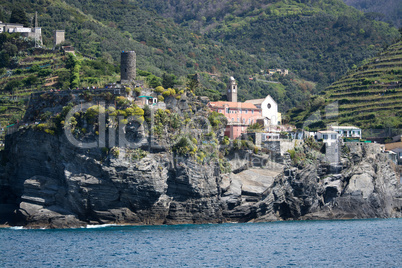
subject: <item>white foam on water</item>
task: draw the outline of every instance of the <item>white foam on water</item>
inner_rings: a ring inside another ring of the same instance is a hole
[[[102,224],[100,225],[88,225],[85,227],[81,227],[84,228],[90,229],[97,228],[103,228],[115,226],[120,226],[116,224]]]

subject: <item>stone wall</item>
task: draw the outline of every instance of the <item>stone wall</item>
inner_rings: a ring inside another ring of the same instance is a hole
[[[283,156],[288,150],[290,150],[294,149],[295,145],[296,142],[292,140],[274,140],[270,141],[264,141],[262,147],[274,152],[278,153]]]

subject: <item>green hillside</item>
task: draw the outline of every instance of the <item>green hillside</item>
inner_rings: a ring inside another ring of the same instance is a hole
[[[168,1],[148,0],[139,2],[141,6],[154,11],[168,18],[172,18],[181,25],[193,30],[197,30],[207,37],[226,46],[233,46],[237,49],[247,52],[259,60],[262,67],[265,63],[266,68],[286,68],[307,80],[318,83],[317,91],[321,90],[344,75],[353,65],[374,56],[383,49],[384,45],[394,42],[399,36],[397,29],[391,28],[388,24],[368,19],[363,13],[345,4],[340,0],[305,0],[301,1],[291,0],[284,1],[276,0],[257,1],[243,0],[186,0]]]
[[[366,64],[350,72],[341,79],[329,86],[321,96],[317,96],[304,108],[298,108],[292,109],[289,113],[290,121],[299,127],[310,124],[309,128],[321,128],[335,120],[340,124],[345,125],[355,125],[365,129],[372,128],[382,129],[387,127],[398,128],[402,128],[402,41],[392,45],[376,57],[368,60]],[[334,119],[326,119],[325,114],[325,106],[336,101],[339,106],[339,115]],[[318,111],[322,112],[321,115],[324,120],[315,120],[313,114]]]
[[[165,73],[176,75],[180,81],[185,81],[188,74],[201,73],[202,77],[201,89],[197,93],[221,97],[225,93],[226,83],[229,76],[235,76],[239,81],[240,87],[239,98],[243,100],[250,97],[261,97],[270,94],[281,99],[276,99],[283,104],[280,108],[284,111],[296,105],[298,101],[308,99],[310,92],[302,89],[296,84],[283,94],[279,95],[270,83],[247,83],[249,77],[268,66],[267,62],[232,46],[218,43],[177,24],[170,19],[166,19],[151,11],[144,10],[131,1],[75,1],[71,0],[63,1],[56,0],[36,1],[21,0],[17,1],[10,1],[0,0],[2,13],[7,21],[16,2],[31,18],[37,10],[39,15],[39,24],[42,28],[44,42],[45,46],[52,47],[53,31],[57,29],[65,29],[67,42],[72,44],[79,51],[84,54],[103,58],[108,61],[118,65],[121,50],[135,50],[137,54],[137,67],[160,77]]]
[[[164,74],[175,75],[179,84],[184,85],[189,74],[200,73],[201,84],[196,93],[218,99],[224,97],[228,76],[235,76],[239,85],[239,100],[264,97],[269,94],[279,103],[279,110],[284,113],[290,108],[304,104],[312,95],[321,92],[323,88],[355,66],[360,66],[363,60],[375,55],[399,36],[398,31],[384,23],[369,20],[360,12],[344,4],[339,0],[324,1],[320,0],[281,0],[252,1],[246,0],[216,0],[212,1],[188,0],[165,1],[119,0],[102,1],[86,0],[0,0],[0,19],[9,22],[13,8],[18,7],[25,12],[30,22],[37,10],[39,25],[42,29],[44,45],[49,48],[53,47],[53,30],[65,29],[67,43],[71,44],[82,54],[97,58],[96,62],[81,67],[77,86],[98,85],[113,79],[118,80],[119,59],[121,50],[135,50],[137,54],[137,67],[161,78]],[[68,88],[72,81],[67,77],[72,73],[59,66],[65,64],[65,57],[52,55],[49,59],[34,59],[27,49],[16,50],[9,41],[0,43],[0,69],[7,75],[0,80],[2,95],[17,102],[15,110],[6,109],[12,117],[22,105],[22,100],[13,96],[25,90],[27,96],[30,89],[40,90],[48,78],[59,76],[59,88]],[[268,68],[286,68],[291,72],[288,76],[264,77]],[[50,64],[51,73],[46,76],[37,75],[40,70],[30,73],[27,68],[29,64],[41,67]],[[109,66],[103,72],[93,70],[100,66]],[[7,83],[20,80],[6,89]]]
[[[373,18],[384,21],[389,22],[399,28],[402,27],[402,5],[400,0],[343,0],[346,4],[354,7],[359,10],[366,12],[367,17]]]

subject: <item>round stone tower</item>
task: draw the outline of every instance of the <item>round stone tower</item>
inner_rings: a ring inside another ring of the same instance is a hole
[[[136,55],[135,51],[122,51],[121,56],[121,83],[130,83],[134,81],[136,77]]]

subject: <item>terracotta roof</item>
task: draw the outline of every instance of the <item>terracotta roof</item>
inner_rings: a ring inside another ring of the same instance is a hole
[[[254,99],[245,101],[245,103],[250,103],[255,105],[256,104],[261,104],[265,99],[266,98],[262,99]]]
[[[229,108],[236,109],[234,108],[241,109],[253,109],[260,110],[253,104],[249,103],[233,102],[218,101],[216,102],[210,102],[207,104],[211,107],[218,108],[225,108],[223,107]]]
[[[245,101],[245,103],[259,104],[263,104],[261,103],[268,98],[271,98],[273,102],[277,103],[276,102],[272,97],[273,96],[268,95],[264,98],[260,99],[253,99]]]

